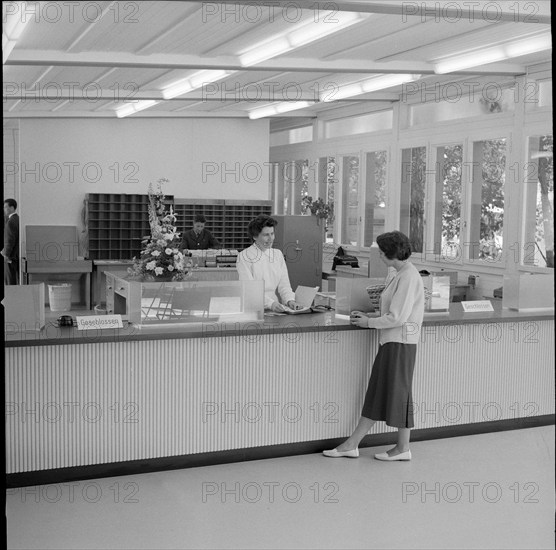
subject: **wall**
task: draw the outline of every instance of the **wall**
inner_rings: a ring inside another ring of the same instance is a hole
[[[144,118],[136,119],[20,119],[20,132],[19,199],[22,228],[27,224],[50,225],[75,225],[80,229],[83,200],[87,192],[116,193],[146,193],[149,183],[164,177],[171,181],[163,187],[164,192],[177,198],[268,199],[268,182],[269,128],[268,120],[259,121],[219,119],[181,119]]]
[[[19,128],[18,121],[14,120],[4,120],[3,125],[3,193],[4,199],[13,198],[17,200],[18,194],[18,188],[15,168],[18,163],[18,154]]]

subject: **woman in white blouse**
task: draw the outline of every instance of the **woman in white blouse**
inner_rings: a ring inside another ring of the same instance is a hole
[[[382,261],[389,267],[393,267],[397,272],[387,278],[387,285],[380,298],[380,312],[378,316],[357,311],[352,312],[350,318],[351,324],[364,328],[379,329],[379,349],[373,364],[372,371],[359,423],[351,436],[334,450],[324,451],[325,456],[358,458],[358,444],[377,421],[385,421],[387,425],[398,428],[398,444],[387,452],[374,455],[376,459],[386,461],[411,460],[411,453],[409,449],[410,429],[414,426],[413,409],[412,383],[416,354],[424,312],[424,289],[422,279],[417,269],[408,260],[411,254],[411,247],[408,237],[397,230],[377,236]]]
[[[263,280],[265,289],[264,302],[265,310],[271,310],[275,312],[285,312],[284,304],[291,309],[302,309],[295,301],[295,295],[292,290],[284,257],[280,250],[272,248],[275,239],[274,228],[278,223],[275,219],[265,215],[260,215],[251,221],[248,226],[248,233],[253,239],[253,245],[239,253],[236,265],[240,280]]]

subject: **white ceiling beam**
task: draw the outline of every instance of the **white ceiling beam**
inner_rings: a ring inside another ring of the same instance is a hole
[[[242,67],[236,57],[219,57],[209,58],[191,55],[160,54],[144,56],[123,52],[89,52],[71,53],[54,50],[15,50],[5,64],[15,66],[68,66],[91,67],[117,67],[155,69],[218,69],[252,71],[317,72],[375,74],[409,73],[434,74],[434,65],[426,62],[406,61],[375,62],[363,60],[339,60],[323,61],[307,58],[270,59],[252,67]],[[523,65],[510,63],[494,63],[452,74],[491,74],[512,75],[525,74],[526,70]]]
[[[219,111],[218,113],[185,111],[176,112],[168,111],[154,111],[144,110],[128,117],[128,119],[137,118],[239,118],[248,119],[248,112],[226,111]],[[93,112],[89,111],[53,112],[31,112],[8,113],[4,112],[4,118],[76,118],[117,118],[115,111]],[[315,114],[310,114],[307,110],[295,112],[297,113],[288,113],[279,116],[300,117],[306,117],[310,116],[314,118]]]
[[[173,102],[188,101],[204,103],[210,102],[235,103],[243,103],[247,104],[264,102],[307,101],[316,101],[314,93],[297,94],[295,98],[285,98],[276,93],[261,92],[255,97],[250,97],[248,93],[242,95],[241,91],[230,93],[224,93],[213,96],[204,95],[198,92],[170,99],[164,99],[160,92],[136,92],[131,95],[122,89],[120,97],[115,97],[115,90],[94,90],[88,93],[83,90],[66,91],[50,90],[46,89],[36,92],[28,91],[24,93],[17,92],[12,93],[8,90],[3,90],[3,100],[8,101],[18,100],[22,102],[63,100],[68,102],[79,101],[85,101],[91,103],[97,101],[110,101],[125,103],[142,100],[168,101]],[[372,101],[396,101],[400,98],[398,93],[378,92],[372,97]],[[353,98],[354,101],[361,101],[366,99]],[[348,98],[341,101],[348,101]]]
[[[280,10],[304,9],[317,15],[326,11],[334,12],[341,11],[397,15],[401,16],[403,21],[418,18],[422,20],[431,19],[437,19],[450,22],[465,21],[473,22],[479,20],[495,23],[505,21],[511,22],[551,24],[550,4],[549,0],[537,0],[537,2],[493,2],[489,0],[481,0],[453,2],[430,0],[409,1],[405,0],[362,0],[358,1],[338,0],[331,2],[316,2],[312,0],[266,0],[254,2],[250,0],[222,0],[210,3],[244,6],[268,6],[273,12],[274,19],[279,17]],[[227,11],[222,13],[231,17],[228,7]]]

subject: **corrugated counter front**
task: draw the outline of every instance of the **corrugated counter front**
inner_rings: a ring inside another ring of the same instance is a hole
[[[120,330],[104,330],[83,335],[74,328],[48,326],[39,333],[6,333],[6,473],[9,487],[314,452],[334,446],[352,431],[358,419],[378,342],[378,332],[350,326],[348,319],[329,312],[290,316],[265,316],[264,322],[144,328],[129,326]],[[554,423],[554,315],[503,310],[495,303],[495,313],[463,313],[461,304],[452,304],[450,313],[426,315],[414,378],[415,426],[412,439],[423,439]],[[374,446],[395,440],[394,430],[378,422],[363,443]]]

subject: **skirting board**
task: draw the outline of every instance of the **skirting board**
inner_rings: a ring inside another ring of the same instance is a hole
[[[208,466],[214,465],[316,453],[326,449],[334,448],[345,439],[341,438],[240,449],[168,457],[145,460],[136,460],[123,462],[6,474],[6,487],[11,488],[69,482],[118,476],[132,475],[160,471]],[[524,429],[555,424],[555,414],[538,416],[434,428],[411,430],[411,441],[422,441],[519,429]],[[371,447],[394,444],[397,437],[396,431],[387,433],[369,435],[364,438],[360,447]]]

